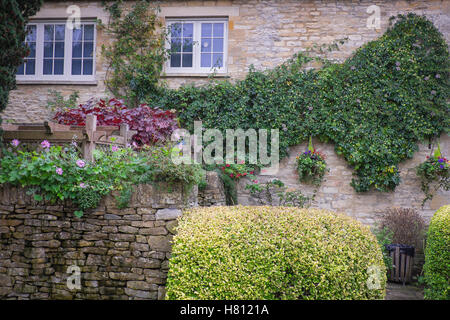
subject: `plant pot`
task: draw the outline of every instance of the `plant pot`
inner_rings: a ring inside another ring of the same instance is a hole
[[[415,250],[414,246],[405,245],[401,244],[390,244],[385,246],[388,251],[390,256],[392,260],[392,268],[388,273],[389,281],[403,283],[403,284],[411,282],[411,276],[413,264]]]

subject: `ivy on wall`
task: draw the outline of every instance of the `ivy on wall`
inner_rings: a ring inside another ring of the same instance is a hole
[[[280,130],[280,156],[286,156],[290,146],[300,143],[312,135],[323,141],[334,142],[336,152],[344,157],[353,168],[355,177],[351,183],[355,190],[361,192],[370,190],[391,191],[400,183],[398,164],[405,159],[410,158],[418,148],[417,141],[436,136],[449,129],[449,108],[447,102],[450,98],[449,75],[450,59],[447,45],[441,33],[424,17],[412,13],[391,18],[390,26],[383,36],[364,45],[342,64],[325,63],[323,68],[316,70],[306,70],[303,66],[313,58],[298,54],[281,66],[262,72],[251,69],[246,78],[233,84],[226,81],[213,83],[200,87],[188,86],[175,90],[161,88],[147,97],[152,105],[158,105],[168,109],[177,109],[182,126],[192,130],[195,120],[203,120],[203,127],[224,130],[228,128],[263,128],[267,129],[276,128]]]

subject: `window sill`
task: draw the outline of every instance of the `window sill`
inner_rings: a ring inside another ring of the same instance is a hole
[[[86,85],[95,86],[99,83],[98,82],[97,80],[87,81],[80,81],[60,80],[16,80],[16,84],[19,85]]]
[[[211,78],[209,77],[216,78],[230,78],[230,76],[226,73],[209,74],[207,73],[167,73],[162,75],[161,74],[161,78]]]

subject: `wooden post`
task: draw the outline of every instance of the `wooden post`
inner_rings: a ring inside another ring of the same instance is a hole
[[[124,140],[124,146],[126,147],[128,142],[129,126],[129,125],[124,123],[120,125],[120,136],[122,136]]]
[[[83,156],[85,160],[93,162],[92,161],[94,160],[93,156],[93,152],[95,149],[94,133],[96,130],[96,116],[91,114],[90,114],[86,116],[86,124],[85,128],[86,134],[86,138],[83,144]]]

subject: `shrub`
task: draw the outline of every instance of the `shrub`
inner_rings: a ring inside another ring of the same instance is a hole
[[[303,142],[311,136],[335,143],[335,150],[354,168],[355,174],[352,185],[356,191],[363,192],[373,189],[384,191],[394,190],[400,182],[398,163],[413,156],[418,147],[416,142],[438,135],[449,127],[450,120],[447,102],[450,96],[448,71],[450,62],[447,44],[442,35],[427,18],[412,14],[398,16],[383,36],[364,45],[342,64],[325,63],[325,67],[317,71],[304,69],[304,63],[312,59],[298,54],[281,66],[262,72],[251,69],[246,78],[233,84],[226,82],[220,82],[202,87],[183,87],[177,90],[162,89],[160,94],[149,97],[151,105],[160,105],[168,109],[177,109],[182,125],[192,130],[195,120],[202,120],[205,128],[216,128],[223,131],[229,128],[280,129],[280,157],[288,155],[288,147]]]
[[[167,283],[167,299],[367,299],[380,299],[384,297],[386,277],[382,254],[376,239],[367,227],[349,217],[326,210],[263,206],[259,207],[233,206],[229,207],[198,208],[185,213],[179,221],[178,233],[174,238],[174,242]],[[378,289],[369,289],[368,283],[376,277],[380,282]],[[380,271],[372,278],[371,270],[374,266]]]
[[[431,220],[427,235],[427,244],[425,250],[425,254],[424,277],[426,285],[425,292],[425,299],[442,300],[450,300],[450,229],[450,204],[442,207],[436,212]]]
[[[416,209],[409,208],[393,208],[385,211],[381,216],[379,229],[392,234],[391,239],[392,243],[397,244],[401,244],[413,246],[417,246],[419,239],[420,241],[425,224],[423,219]]]
[[[6,108],[9,96],[9,91],[14,89],[16,84],[16,73],[17,69],[23,62],[23,58],[29,54],[29,49],[24,43],[27,32],[26,27],[29,17],[34,15],[39,9],[43,2],[42,0],[0,0],[0,35],[0,46],[1,50],[0,55],[0,113]],[[0,129],[0,137],[1,135],[1,127]],[[0,123],[1,125],[1,116]]]
[[[136,108],[129,109],[122,100],[114,99],[110,99],[108,103],[102,100],[95,104],[92,99],[85,104],[75,108],[60,111],[55,114],[54,118],[59,124],[84,126],[87,114],[92,114],[97,116],[97,125],[109,125],[116,126],[124,123],[128,124],[131,130],[135,130],[138,132],[131,138],[140,146],[147,144],[153,144],[160,141],[163,141],[171,135],[174,130],[178,128],[177,120],[174,113],[170,111],[150,108],[147,105],[143,104]]]
[[[140,153],[128,148],[112,148],[106,151],[96,149],[94,153],[95,163],[82,160],[74,144],[63,146],[52,146],[46,140],[42,144],[42,149],[37,151],[22,151],[18,141],[14,139],[10,150],[3,150],[3,156],[0,160],[0,184],[7,183],[23,187],[28,187],[34,194],[34,200],[39,201],[44,200],[54,202],[58,200],[71,200],[80,209],[75,212],[76,216],[81,216],[85,210],[97,207],[102,197],[113,190],[121,190],[121,195],[118,200],[120,207],[126,206],[130,195],[129,191],[133,184],[160,182],[181,183],[189,188],[200,181],[200,165],[175,165],[171,160],[171,148],[163,146],[150,148],[146,147]]]

